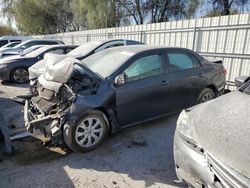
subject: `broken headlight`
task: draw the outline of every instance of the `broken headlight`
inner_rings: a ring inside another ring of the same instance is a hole
[[[177,121],[177,129],[176,127],[177,131],[182,135],[180,136],[183,136],[191,140],[192,140],[191,131],[189,127],[189,121],[190,121],[187,113],[184,109],[180,114]]]

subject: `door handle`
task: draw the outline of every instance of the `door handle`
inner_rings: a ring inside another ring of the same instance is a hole
[[[160,85],[163,86],[165,86],[169,84],[170,83],[165,80],[162,80]]]

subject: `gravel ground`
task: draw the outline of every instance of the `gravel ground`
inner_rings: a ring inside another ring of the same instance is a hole
[[[177,178],[175,174],[173,155],[173,138],[177,114],[169,117],[153,121],[126,129],[121,132],[109,137],[104,144],[92,152],[80,154],[81,153],[73,153],[69,151],[63,151],[59,148],[46,148],[37,140],[30,137],[13,142],[16,151],[13,157],[0,161],[0,187],[118,187],[134,187],[138,188],[143,187],[183,187],[183,185],[174,183]],[[12,84],[5,83],[0,85],[0,104],[1,109],[6,111],[8,122],[16,127],[22,127],[23,123],[21,107],[6,98],[27,93],[27,85],[17,87]]]

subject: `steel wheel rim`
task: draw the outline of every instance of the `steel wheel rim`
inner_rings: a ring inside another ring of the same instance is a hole
[[[14,80],[18,82],[18,83],[22,83],[27,82],[29,78],[28,73],[28,71],[24,69],[18,69],[13,72],[13,76]]]
[[[202,97],[201,102],[206,102],[211,100],[215,97],[210,93],[205,93]]]
[[[78,145],[82,146],[83,147],[91,147],[98,143],[101,139],[103,134],[104,128],[104,126],[102,122],[99,118],[93,117],[89,117],[85,119],[77,126],[76,130],[75,139]]]

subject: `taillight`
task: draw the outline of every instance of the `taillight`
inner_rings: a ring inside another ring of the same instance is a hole
[[[225,76],[226,76],[227,73],[227,69],[226,71],[225,67],[223,71]]]

